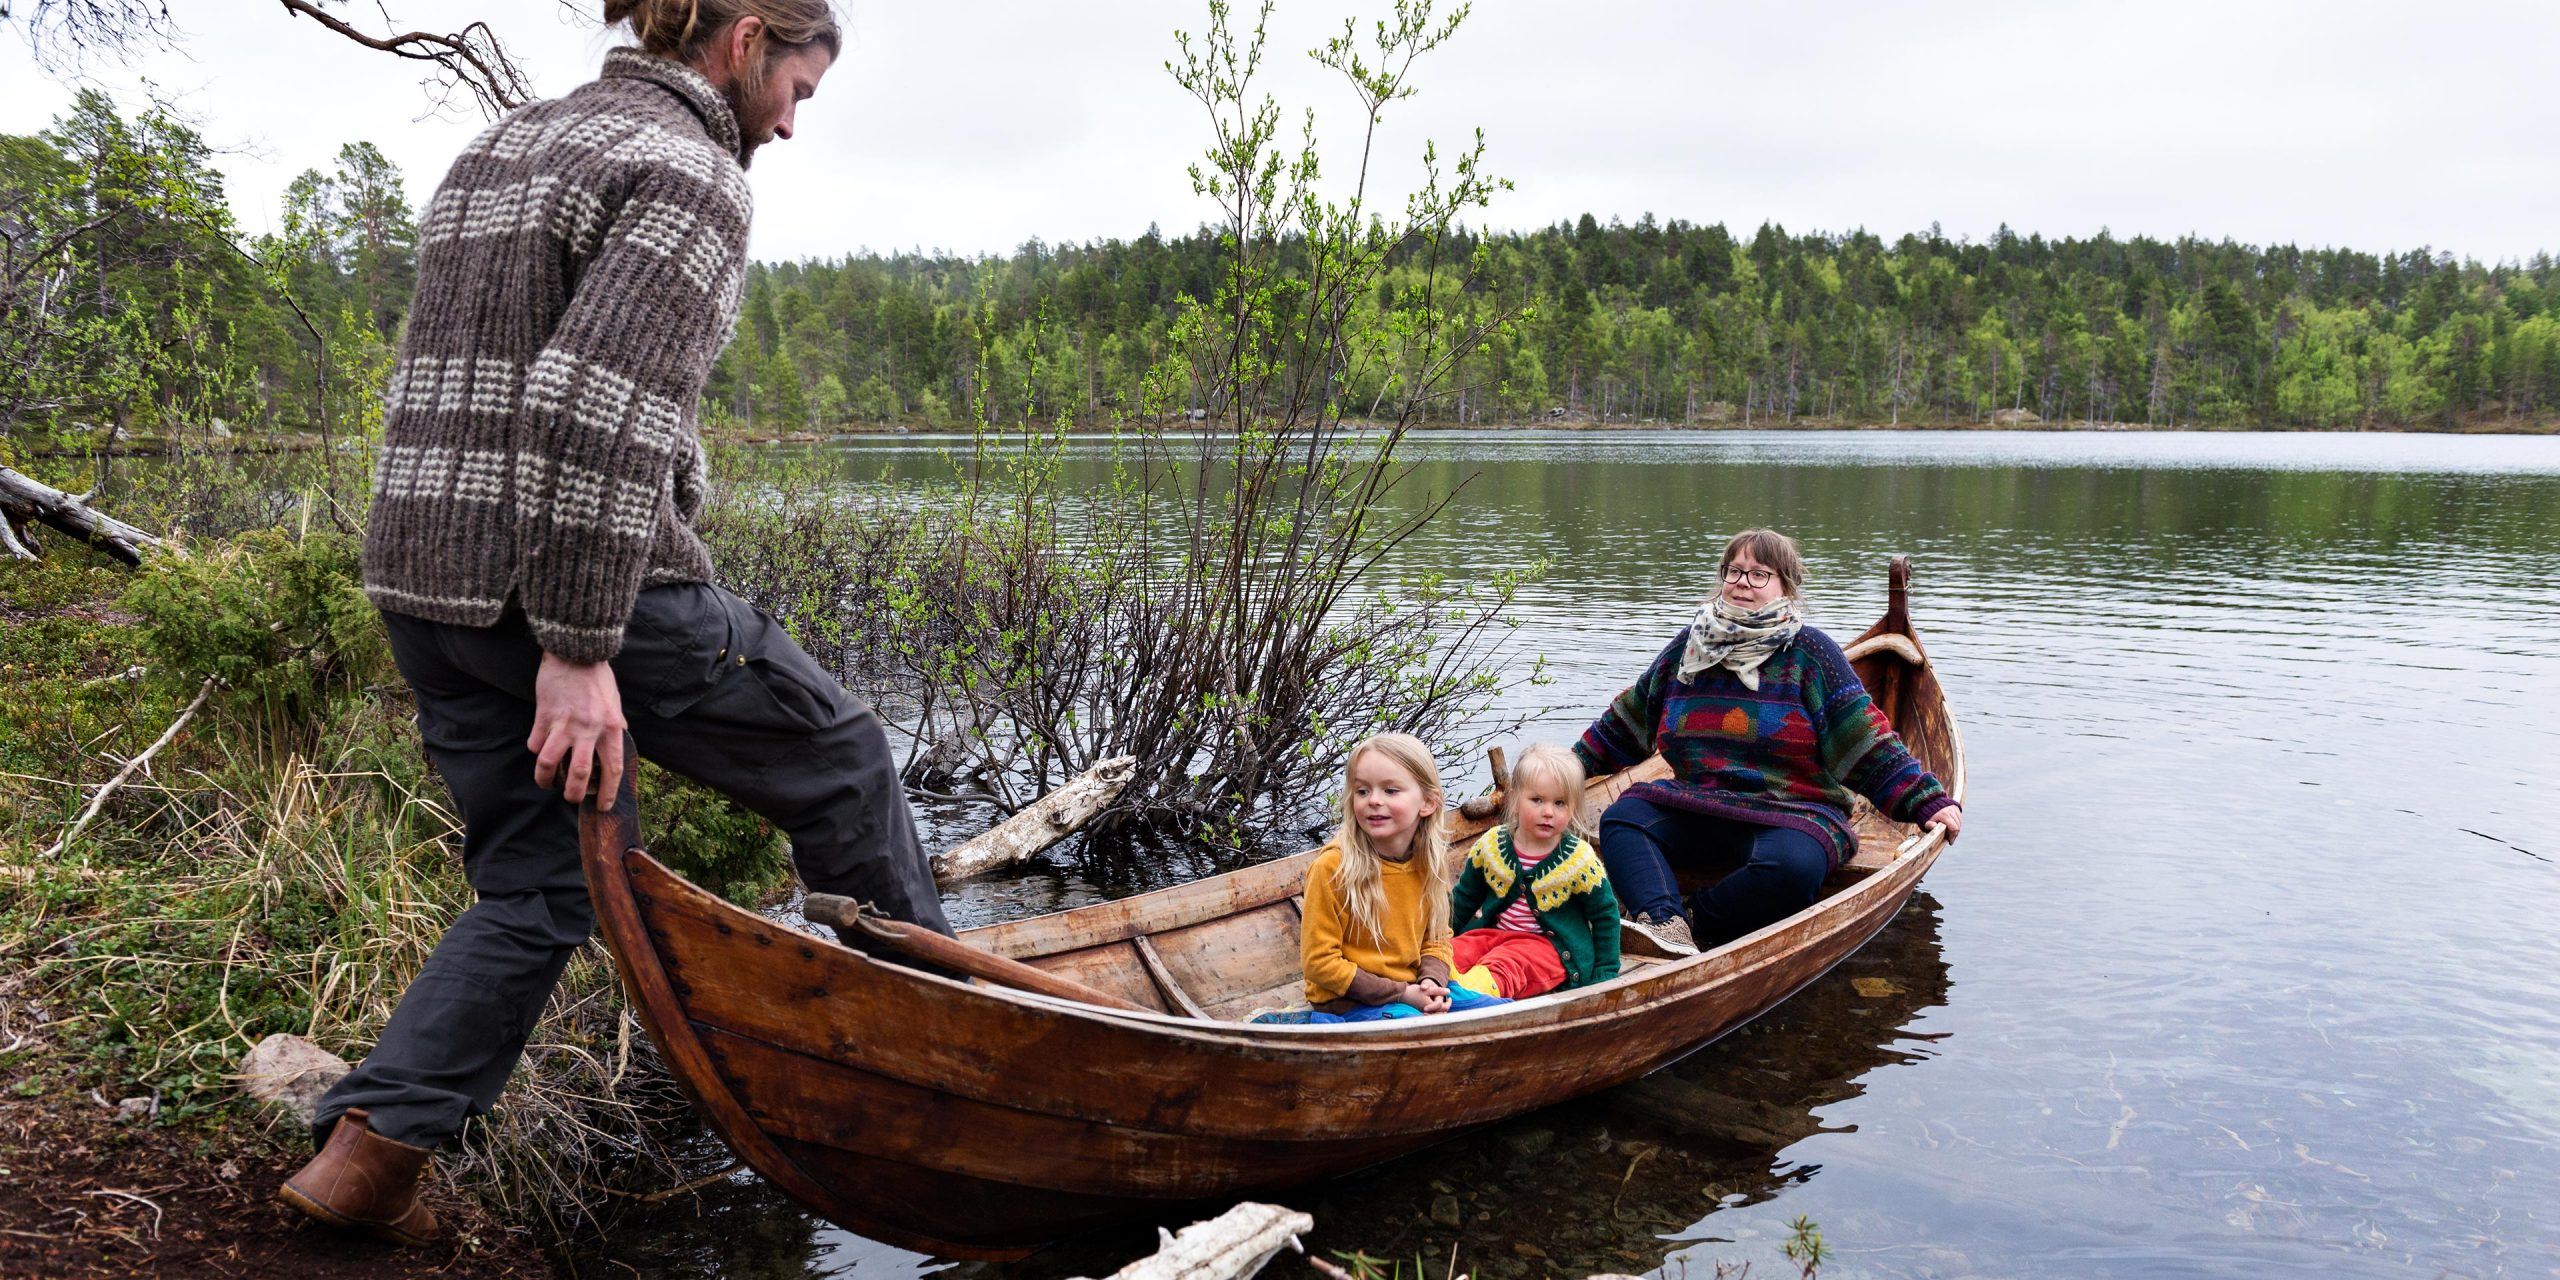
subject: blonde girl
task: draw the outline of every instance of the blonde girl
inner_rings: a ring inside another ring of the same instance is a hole
[[[1436,760],[1424,743],[1409,734],[1376,735],[1358,744],[1348,757],[1338,833],[1311,861],[1305,886],[1301,941],[1305,996],[1318,1013],[1370,1017],[1449,1009],[1450,935],[1446,906],[1454,878],[1439,818],[1444,797]]]
[[[1505,821],[1473,843],[1450,899],[1453,967],[1465,988],[1513,999],[1606,981],[1620,972],[1619,907],[1597,847],[1588,837],[1584,768],[1573,752],[1559,745],[1541,744],[1529,748],[1515,765],[1505,795]]]

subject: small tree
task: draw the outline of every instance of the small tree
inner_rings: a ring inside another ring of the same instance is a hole
[[[1498,305],[1461,324],[1454,305],[1486,264],[1449,248],[1458,218],[1507,185],[1482,174],[1483,138],[1451,162],[1426,146],[1420,183],[1394,218],[1380,214],[1368,188],[1377,127],[1388,104],[1411,96],[1414,63],[1452,36],[1467,10],[1438,19],[1429,0],[1404,0],[1365,42],[1352,24],[1310,55],[1349,85],[1365,116],[1358,163],[1339,202],[1328,197],[1311,113],[1295,148],[1279,145],[1279,106],[1254,92],[1270,5],[1247,33],[1213,0],[1205,36],[1176,35],[1182,56],[1167,69],[1208,115],[1214,142],[1192,171],[1195,191],[1217,203],[1223,268],[1209,297],[1183,297],[1169,358],[1148,373],[1134,400],[1141,420],[1162,421],[1205,403],[1212,432],[1118,435],[1111,483],[1071,501],[1058,489],[1066,438],[1057,428],[1020,449],[991,448],[990,424],[1010,416],[988,389],[1009,384],[1031,409],[1032,381],[995,376],[999,343],[981,323],[976,446],[962,463],[959,490],[918,520],[883,595],[891,613],[882,655],[908,675],[1007,801],[1018,801],[1104,759],[1128,754],[1140,764],[1115,817],[1154,824],[1230,826],[1252,812],[1299,806],[1333,783],[1350,746],[1374,731],[1412,730],[1452,751],[1471,739],[1500,688],[1501,612],[1526,575],[1379,582],[1380,566],[1395,547],[1441,513],[1454,493],[1417,495],[1392,515],[1386,504],[1409,476],[1396,451],[1432,402],[1450,395],[1460,363],[1518,318]],[[1003,343],[1003,364],[1051,362],[1034,328]],[[1352,387],[1375,422],[1346,417]]]

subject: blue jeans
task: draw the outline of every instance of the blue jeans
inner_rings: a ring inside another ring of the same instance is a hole
[[[1600,821],[1599,847],[1613,890],[1625,912],[1665,921],[1682,910],[1681,894],[1671,864],[1672,851],[1707,866],[1724,865],[1736,868],[1713,885],[1697,892],[1687,908],[1700,949],[1718,946],[1794,913],[1813,903],[1829,871],[1830,855],[1824,843],[1802,832],[1666,807],[1629,794],[1610,805]]]

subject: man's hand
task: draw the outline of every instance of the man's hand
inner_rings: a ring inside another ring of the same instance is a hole
[[[574,804],[586,800],[590,781],[597,783],[596,793],[608,806],[617,794],[624,766],[623,752],[625,721],[613,671],[608,663],[576,663],[545,652],[537,676],[535,722],[526,746],[537,755],[534,780],[545,789],[560,783],[565,797]]]

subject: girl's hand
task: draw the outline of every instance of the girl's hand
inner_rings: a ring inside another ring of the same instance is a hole
[[[1446,1012],[1452,1005],[1447,990],[1435,982],[1426,979],[1407,986],[1402,996],[1403,1001],[1426,1013]]]
[[[1929,816],[1924,825],[1930,827],[1943,828],[1950,843],[1959,836],[1962,823],[1962,813],[1960,805],[1950,805]]]

